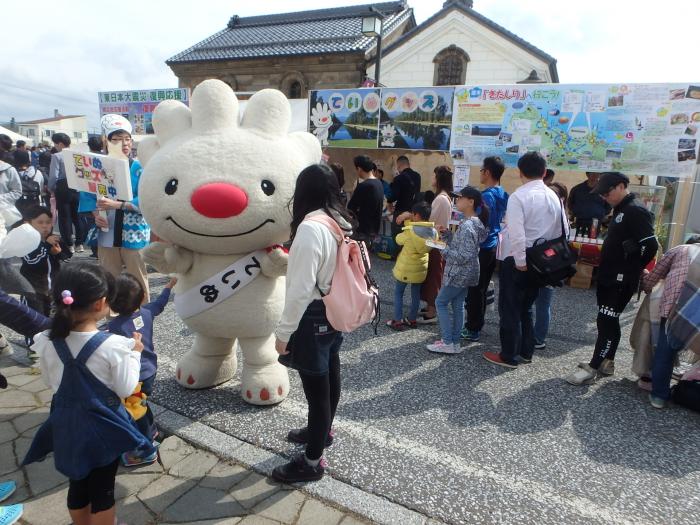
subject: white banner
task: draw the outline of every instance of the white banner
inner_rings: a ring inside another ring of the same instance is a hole
[[[258,250],[241,258],[223,270],[196,286],[191,288],[183,293],[176,294],[174,301],[177,313],[183,320],[203,312],[219,304],[232,296],[253,281],[261,271],[260,263],[266,254],[266,250]]]

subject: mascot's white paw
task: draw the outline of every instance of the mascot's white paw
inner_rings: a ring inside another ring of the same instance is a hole
[[[243,367],[241,381],[241,394],[244,400],[252,404],[261,405],[271,405],[279,403],[285,399],[289,391],[289,382],[287,369],[279,363],[275,362],[261,367],[247,364]]]
[[[289,256],[287,252],[280,248],[275,248],[268,253],[261,261],[261,270],[263,274],[269,277],[278,277],[286,275]]]
[[[176,378],[179,384],[189,389],[202,389],[212,387],[223,383],[232,379],[235,374],[237,367],[235,352],[227,356],[203,356],[191,350],[181,358],[177,365],[176,372]]]

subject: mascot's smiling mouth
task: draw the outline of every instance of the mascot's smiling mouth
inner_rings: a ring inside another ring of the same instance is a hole
[[[219,238],[236,237],[245,235],[253,232],[261,228],[266,224],[276,222],[272,219],[267,219],[259,225],[247,231],[238,234],[224,235],[214,235],[199,233],[189,230],[185,228],[180,225],[170,216],[165,219],[170,221],[179,228],[184,231],[193,235],[211,237]]]

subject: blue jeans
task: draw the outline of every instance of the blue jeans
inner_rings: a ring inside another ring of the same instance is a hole
[[[410,284],[411,302],[408,317],[408,321],[416,321],[420,305],[421,283],[407,283],[401,281],[395,280],[394,307],[394,315],[393,320],[397,321],[401,321],[403,317],[403,297],[406,287]]]
[[[436,307],[442,340],[446,344],[459,344],[461,332],[464,322],[464,304],[468,288],[449,286],[443,286],[440,291],[436,299]],[[452,317],[450,317],[448,305],[452,304]]]
[[[666,333],[666,319],[662,317],[659,332],[659,336],[653,359],[652,370],[652,395],[660,398],[666,400],[670,399],[670,383],[672,376],[674,360],[677,353],[683,349],[683,344],[671,337]]]
[[[554,288],[549,286],[538,289],[539,293],[535,303],[535,309],[536,319],[534,329],[535,342],[540,344],[545,342],[548,333],[551,316],[551,304]]]

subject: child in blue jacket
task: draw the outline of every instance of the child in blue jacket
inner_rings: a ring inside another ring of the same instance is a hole
[[[111,333],[118,335],[131,334],[135,332],[141,334],[141,340],[144,346],[141,356],[141,365],[139,379],[141,384],[140,391],[148,397],[152,394],[153,386],[157,369],[157,356],[154,349],[153,340],[153,326],[154,318],[162,313],[169,300],[172,289],[177,282],[177,278],[172,278],[155,301],[142,305],[145,293],[140,281],[130,273],[122,273],[115,281],[115,292],[110,301],[110,309],[119,315],[108,323],[107,330]],[[154,439],[157,433],[152,412],[146,403],[146,414],[136,421],[138,427],[149,439]],[[121,459],[124,466],[134,466],[153,462],[158,458],[155,453],[147,457],[142,457],[132,452],[127,452],[122,455]]]

